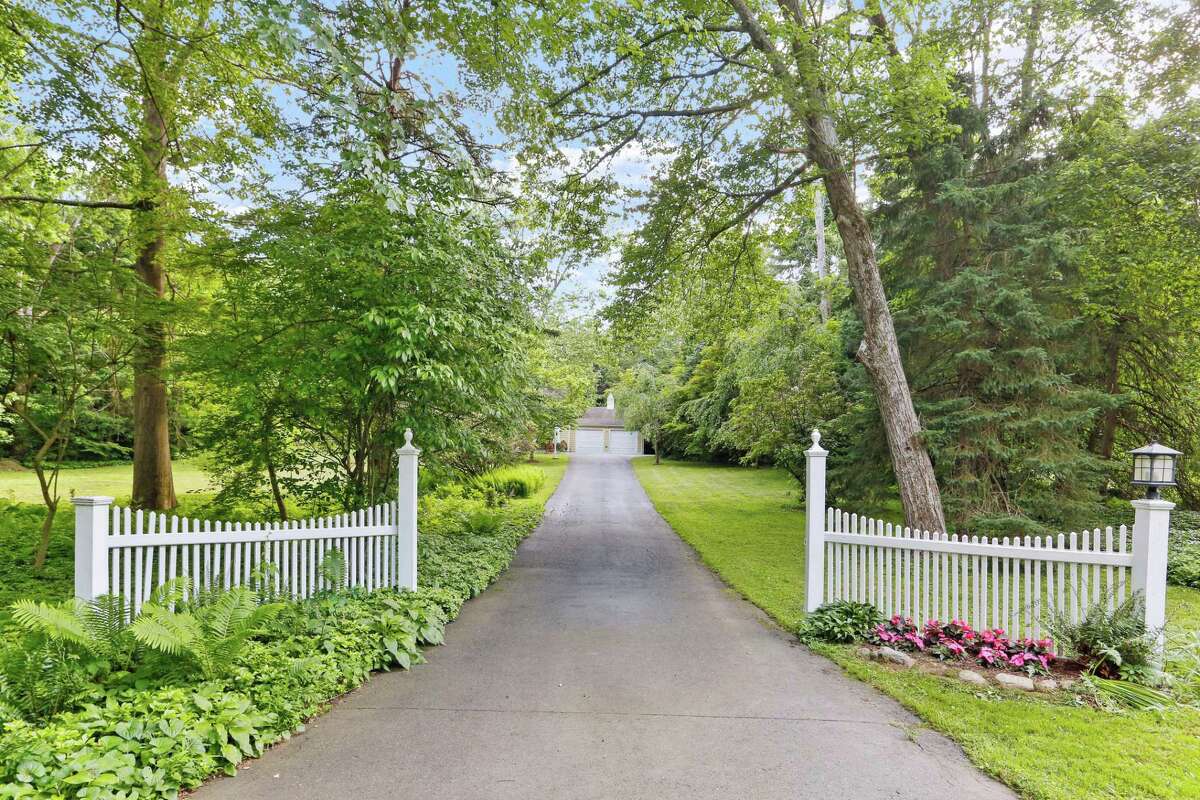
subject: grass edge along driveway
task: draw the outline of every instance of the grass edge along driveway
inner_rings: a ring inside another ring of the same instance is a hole
[[[1169,798],[1200,797],[1200,710],[1178,709],[1162,714],[1144,713],[1115,715],[1035,697],[1003,695],[994,690],[975,691],[957,682],[908,671],[894,671],[853,657],[852,648],[822,647],[818,650],[840,664],[848,673],[880,689],[922,717],[927,724],[958,742],[975,765],[1010,785],[1024,797],[1051,800],[1086,798]],[[804,513],[796,504],[795,483],[784,471],[677,462],[654,465],[652,458],[634,459],[634,470],[658,512],[729,586],[792,631],[803,617]],[[1200,627],[1200,591],[1171,587],[1167,617],[1173,623]]]

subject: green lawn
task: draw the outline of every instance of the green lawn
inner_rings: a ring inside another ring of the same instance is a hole
[[[1110,714],[1033,697],[1003,698],[993,691],[976,692],[959,683],[907,671],[895,671],[854,658],[849,648],[821,648],[851,674],[882,689],[961,744],[972,761],[1030,798],[1167,798],[1200,797],[1200,710],[1181,709],[1162,714]],[[791,630],[803,617],[803,510],[796,505],[793,480],[782,471],[667,462],[655,467],[651,458],[635,459],[634,469],[658,510],[671,525],[729,585]],[[1200,591],[1172,587],[1169,594],[1169,623],[1174,626],[1200,630]]]
[[[59,493],[66,501],[63,506],[69,508],[69,497],[96,495],[115,497],[119,503],[127,502],[132,492],[132,464],[122,464],[99,467],[65,469],[60,472]],[[28,503],[41,503],[42,499],[35,474],[32,470],[0,472],[0,499]],[[200,493],[210,493],[214,490],[209,484],[208,475],[198,459],[184,459],[173,462],[173,472],[176,491],[179,496]]]

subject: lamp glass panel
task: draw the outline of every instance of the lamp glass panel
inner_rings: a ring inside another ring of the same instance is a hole
[[[1134,481],[1147,481],[1151,480],[1151,457],[1144,455],[1137,455],[1134,460]]]
[[[1173,459],[1168,456],[1156,456],[1154,460],[1152,471],[1152,481],[1156,483],[1169,483],[1173,482]]]

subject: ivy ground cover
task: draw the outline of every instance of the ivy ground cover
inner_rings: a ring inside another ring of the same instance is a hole
[[[854,657],[850,647],[823,646],[819,650],[841,664],[849,673],[883,690],[960,744],[974,764],[1013,787],[1023,797],[1051,800],[1086,798],[1172,798],[1200,796],[1200,711],[1182,707],[1162,713],[1129,713],[1116,715],[1059,701],[980,690],[913,671],[896,672]],[[652,458],[636,459],[633,468],[660,514],[724,581],[791,631],[803,620],[804,511],[794,501],[795,482],[782,471],[670,462],[655,466]],[[1200,592],[1182,587],[1169,587],[1169,624],[1190,630],[1200,629]]]
[[[491,509],[454,493],[422,502],[418,593],[340,591],[286,606],[241,653],[232,672],[218,680],[169,682],[152,686],[124,686],[103,692],[80,708],[37,723],[18,720],[6,722],[0,735],[0,798],[84,798],[102,800],[121,798],[171,798],[220,771],[232,774],[243,759],[259,756],[266,747],[302,730],[306,719],[323,710],[330,700],[362,684],[373,671],[420,662],[422,646],[441,643],[445,623],[456,616],[464,602],[487,587],[508,565],[518,543],[538,524],[544,504],[564,472],[566,459],[538,462],[547,479],[533,495]]]

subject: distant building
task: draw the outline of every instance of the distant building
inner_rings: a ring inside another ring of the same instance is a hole
[[[577,452],[581,454],[594,454],[607,453],[625,455],[639,455],[643,453],[643,439],[640,431],[626,431],[621,416],[617,413],[614,395],[608,393],[606,406],[589,408],[578,420],[575,427],[565,431],[563,436],[566,447],[570,452]]]

